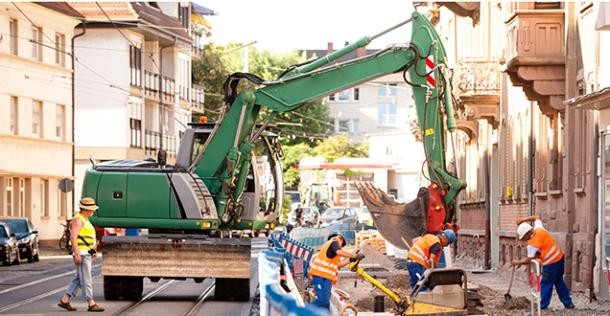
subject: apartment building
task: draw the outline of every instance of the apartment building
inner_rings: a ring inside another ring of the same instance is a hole
[[[76,194],[80,195],[84,173],[89,166],[91,156],[97,161],[121,159],[142,159],[156,156],[158,150],[163,149],[168,152],[168,161],[175,159],[181,134],[191,120],[191,100],[192,96],[191,69],[190,4],[174,2],[105,2],[91,3],[76,2],[69,4],[86,18],[86,22],[79,25],[77,29],[78,36],[75,40],[76,57],[80,61],[76,65],[75,141],[76,147]]]
[[[40,238],[43,243],[59,239],[63,230],[60,224],[73,213],[71,185],[73,180],[72,161],[73,140],[72,127],[72,83],[73,65],[69,54],[75,26],[79,23],[82,16],[65,3],[19,3],[0,3],[0,70],[4,79],[0,83],[0,177],[0,216],[24,216],[30,218],[39,231]]]

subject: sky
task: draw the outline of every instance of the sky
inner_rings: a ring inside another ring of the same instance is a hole
[[[231,42],[249,43],[256,40],[255,48],[281,52],[299,49],[326,49],[328,42],[333,42],[335,48],[343,47],[346,41],[352,42],[366,35],[373,35],[409,18],[413,8],[410,0],[305,0],[298,1],[285,0],[195,0],[195,2],[218,12],[217,16],[206,17],[213,27],[211,41],[220,44]],[[372,42],[367,48],[383,48],[392,43],[406,43],[410,37],[409,29],[404,26]]]

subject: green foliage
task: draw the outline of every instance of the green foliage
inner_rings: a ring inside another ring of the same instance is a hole
[[[300,181],[299,172],[296,168],[302,158],[315,156],[314,155],[312,147],[305,143],[300,143],[290,146],[283,146],[284,156],[282,162],[284,174],[284,181],[285,187],[294,188],[298,187]]]
[[[313,149],[316,156],[324,157],[326,162],[332,162],[341,157],[368,157],[368,143],[363,143],[356,145],[351,144],[348,136],[344,135],[336,135],[325,140],[320,143]]]
[[[212,43],[204,47],[203,56],[201,59],[194,59],[192,63],[192,77],[193,83],[203,86],[205,90],[205,106],[207,110],[206,115],[211,119],[215,119],[218,117],[216,113],[220,110],[223,105],[223,96],[222,85],[230,72],[222,57],[225,48]]]
[[[288,219],[289,214],[291,210],[291,205],[292,201],[290,195],[286,194],[285,193],[283,200],[282,206],[281,213],[279,217],[279,220],[281,224],[286,224]]]

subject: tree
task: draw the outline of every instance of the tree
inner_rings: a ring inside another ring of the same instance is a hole
[[[203,86],[205,90],[205,101],[206,115],[213,119],[217,119],[220,110],[224,104],[223,99],[223,92],[222,87],[225,80],[228,76],[230,72],[223,58],[224,47],[212,43],[205,46],[201,59],[194,59],[192,65],[192,77],[193,83],[198,84]]]
[[[313,149],[314,155],[324,157],[326,162],[332,162],[341,157],[368,157],[368,143],[363,143],[355,145],[350,143],[350,138],[346,135],[336,135],[321,142]]]
[[[299,170],[295,167],[297,167],[301,159],[314,156],[314,152],[312,147],[305,143],[302,143],[290,146],[283,146],[284,156],[282,163],[284,174],[284,183],[286,187],[297,188],[300,181]]]

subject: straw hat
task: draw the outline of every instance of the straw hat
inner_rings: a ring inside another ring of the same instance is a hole
[[[95,199],[89,197],[85,197],[81,199],[79,203],[79,208],[81,209],[93,211],[97,210],[99,208],[96,204]]]

